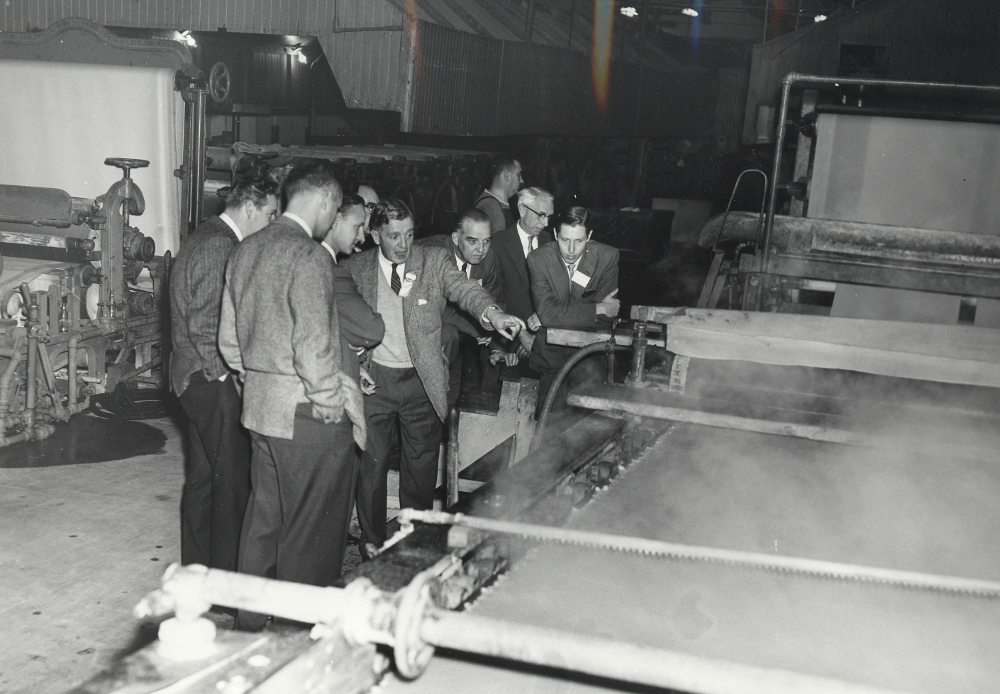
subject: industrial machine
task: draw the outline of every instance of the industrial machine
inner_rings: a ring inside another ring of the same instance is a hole
[[[771,172],[746,171],[737,185],[771,180],[757,212],[728,212],[711,220],[701,234],[700,244],[714,252],[713,262],[698,303],[699,308],[722,308],[1000,327],[1000,235],[996,226],[997,204],[991,192],[1000,181],[992,153],[1000,135],[996,111],[1000,87],[790,74],[784,78],[775,144],[775,160]],[[793,166],[781,155],[789,144],[796,145]],[[791,112],[793,102],[800,104],[798,115]]]
[[[775,214],[775,185],[759,215],[730,214],[707,232],[718,251],[700,308],[633,306],[631,327],[602,332],[550,330],[549,342],[580,348],[551,386],[553,394],[573,363],[597,352],[607,358],[607,379],[570,392],[569,404],[593,411],[563,432],[548,432],[545,406],[526,456],[468,495],[453,494],[444,513],[403,510],[401,530],[374,557],[331,587],[317,588],[193,567],[173,567],[136,609],[137,618],[161,620],[158,639],[76,692],[364,692],[379,683],[381,692],[616,692],[779,693],[981,692],[1000,682],[1000,510],[1000,328],[989,325],[991,301],[999,298],[997,243],[982,192],[991,164],[982,161],[972,204],[949,207],[972,216],[940,214],[929,228],[891,224],[899,218],[839,219],[862,211],[898,214],[898,205],[861,204],[870,184],[886,200],[885,179],[875,176],[856,186],[857,168],[842,172],[828,140],[818,133],[809,187],[809,216]],[[287,621],[259,634],[220,632],[203,615],[212,604],[272,614]],[[858,121],[818,120],[816,132],[856,139]],[[915,321],[913,312],[934,304],[935,310]]]
[[[44,438],[52,433],[54,424],[90,406],[90,396],[123,388],[162,388],[169,341],[163,308],[171,252],[176,252],[181,235],[200,218],[204,164],[203,123],[206,88],[186,48],[173,41],[121,39],[85,19],[67,19],[37,33],[0,36],[0,81],[6,94],[19,94],[0,106],[3,123],[4,168],[0,180],[0,446]],[[139,155],[146,159],[112,156],[122,154]]]

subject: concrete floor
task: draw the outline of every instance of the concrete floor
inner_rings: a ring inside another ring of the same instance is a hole
[[[171,419],[148,420],[147,438],[166,441],[159,452],[112,461],[72,464],[74,451],[63,442],[43,447],[33,443],[32,464],[43,467],[16,467],[27,455],[16,447],[0,448],[0,586],[6,588],[0,609],[0,691],[9,694],[50,694],[66,691],[104,669],[119,656],[134,650],[155,638],[154,628],[139,624],[130,613],[141,597],[157,586],[167,566],[180,559],[179,500],[183,477],[183,440],[177,424]],[[347,566],[358,563],[357,548],[351,545]],[[115,425],[104,435],[115,438]]]

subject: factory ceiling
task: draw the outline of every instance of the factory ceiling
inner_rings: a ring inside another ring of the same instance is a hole
[[[664,70],[680,70],[701,67],[730,67],[743,63],[748,46],[845,13],[870,0],[596,0],[389,0],[400,12],[415,11],[419,19],[461,31],[502,40],[523,41],[565,48],[587,54],[591,52],[595,7],[603,3],[614,4],[614,49],[616,56],[632,61],[638,60]]]

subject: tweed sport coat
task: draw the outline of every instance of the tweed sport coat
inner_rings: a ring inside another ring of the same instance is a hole
[[[610,327],[612,319],[596,313],[596,305],[618,287],[619,250],[605,244],[592,241],[587,244],[585,252],[576,268],[577,272],[590,278],[585,286],[571,281],[565,264],[562,260],[557,243],[541,246],[528,256],[527,263],[531,277],[531,287],[537,313],[543,328],[539,330],[539,337],[533,345],[531,359],[532,368],[547,370],[559,368],[569,354],[565,348],[547,345],[547,328],[593,329]]]
[[[506,310],[510,313],[526,321],[537,310],[531,295],[529,272],[515,223],[492,236],[491,250],[496,256]],[[539,235],[536,251],[554,240],[551,230],[545,229]]]
[[[495,303],[502,308],[504,304],[499,275],[496,266],[496,258],[490,250],[480,264],[470,266],[470,279],[477,282],[493,296]],[[453,302],[448,302],[443,317],[443,322],[455,325],[459,332],[475,337],[488,337],[489,331],[483,328],[476,317],[470,316],[460,309]],[[418,243],[427,248],[433,247],[442,249],[449,253],[453,258],[458,254],[450,234],[433,236],[421,239]]]
[[[227,265],[219,332],[219,348],[228,365],[244,378],[242,422],[247,429],[271,437],[293,439],[295,411],[299,403],[311,403],[313,416],[326,422],[340,422],[345,412],[354,426],[354,439],[363,449],[366,443],[363,404],[357,382],[342,371],[339,323],[330,256],[297,223],[283,216],[245,240],[234,250]]]
[[[496,303],[492,296],[476,282],[468,279],[456,266],[453,256],[441,249],[413,244],[405,268],[406,273],[416,275],[409,295],[402,300],[404,334],[411,361],[438,416],[444,421],[447,414],[448,364],[442,350],[441,332],[443,315],[448,301],[452,301],[468,314],[479,318],[489,306]],[[380,269],[378,257],[380,251],[377,247],[352,256],[343,262],[343,266],[349,269],[363,298],[376,311]]]
[[[229,372],[218,349],[218,331],[226,263],[231,253],[240,241],[230,227],[218,216],[213,216],[199,225],[195,232],[185,239],[172,265],[170,283],[171,327],[172,343],[170,377],[172,389],[178,396],[186,390],[192,374],[200,370],[207,381],[214,381]]]

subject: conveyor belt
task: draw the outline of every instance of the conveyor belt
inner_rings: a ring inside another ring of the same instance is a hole
[[[558,545],[543,545],[469,608],[476,614],[658,646],[695,655],[788,670],[900,691],[952,693],[990,691],[1000,677],[1000,604],[994,600],[798,576],[721,565],[677,561]],[[957,460],[679,424],[607,490],[572,517],[569,527],[666,541],[991,580],[1000,579],[1000,510],[994,502],[1000,492],[1000,467],[995,462]],[[415,683],[386,680],[384,691],[579,692],[615,686],[439,655]]]

